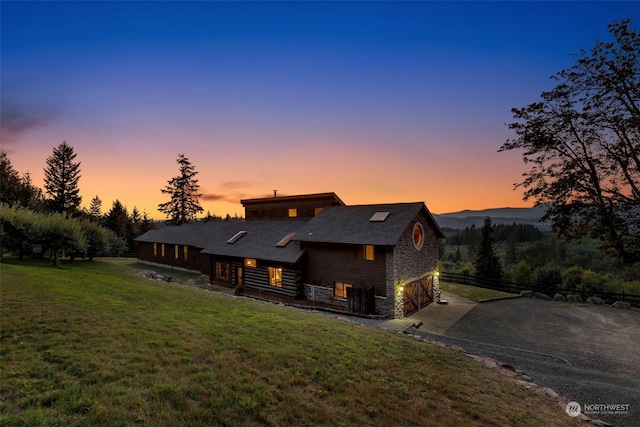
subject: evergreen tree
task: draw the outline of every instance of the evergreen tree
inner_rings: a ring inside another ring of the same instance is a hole
[[[91,201],[88,213],[89,213],[89,215],[96,219],[100,219],[102,216],[101,207],[102,209],[102,200],[96,195]]]
[[[151,219],[150,220],[146,211],[143,211],[143,214],[141,220],[139,231],[140,235],[144,234],[145,233],[150,230],[156,228],[154,223]]]
[[[80,162],[73,162],[77,156],[72,147],[68,145],[65,140],[63,143],[53,149],[53,154],[46,159],[47,166],[45,169],[44,183],[46,192],[49,197],[48,203],[51,210],[59,213],[64,212],[75,213],[80,205],[82,199],[79,193],[78,182],[80,178]]]
[[[5,152],[0,152],[0,202],[10,206],[15,206],[19,205],[23,207],[35,210],[42,205],[42,191],[33,185],[31,179],[30,174],[26,173],[21,176],[13,167],[10,160]]]
[[[14,205],[17,202],[19,202],[19,196],[20,178],[18,172],[13,167],[10,160],[5,152],[0,152],[0,203],[4,203],[10,206]]]
[[[113,203],[111,210],[104,216],[104,226],[114,232],[116,236],[124,240],[124,242],[128,245],[131,239],[131,227],[129,215],[125,206],[117,199]]]
[[[20,199],[20,203],[24,206],[35,211],[42,211],[45,200],[41,189],[33,185],[30,173],[26,172],[21,176]]]
[[[175,225],[179,225],[193,220],[197,214],[203,212],[198,199],[202,194],[197,193],[199,189],[198,180],[194,178],[197,174],[195,168],[183,154],[179,154],[177,161],[180,169],[180,175],[169,180],[167,185],[161,192],[170,196],[170,201],[158,205],[158,210],[166,215],[169,219],[169,223]]]
[[[476,275],[481,277],[501,280],[503,271],[500,260],[496,254],[494,246],[495,240],[493,234],[493,228],[491,219],[487,216],[480,231],[481,232],[481,236],[474,264],[476,269]]]

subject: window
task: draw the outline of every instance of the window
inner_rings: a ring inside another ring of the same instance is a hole
[[[351,288],[353,286],[350,284],[339,282],[335,282],[334,293],[335,297],[346,298],[347,296],[347,288]]]
[[[314,215],[318,215],[323,209],[322,207],[316,207],[314,210]]]
[[[183,256],[184,260],[187,260],[188,258],[188,248],[187,246],[183,246]]]
[[[413,243],[416,249],[420,250],[424,242],[424,231],[421,223],[417,222],[414,226],[413,231]]]
[[[165,244],[161,244],[161,256],[164,257],[165,255]]]
[[[174,258],[177,259],[179,258],[179,247],[180,246],[176,245],[174,247]]]
[[[233,235],[230,239],[228,239],[226,243],[228,244],[232,244],[234,243],[247,233],[247,231],[240,231]]]
[[[370,219],[369,222],[384,222],[390,214],[390,212],[384,211],[378,211],[380,212],[375,212]]]
[[[257,267],[257,261],[256,259],[246,258],[244,260],[244,266],[253,268]]]
[[[156,256],[158,255],[158,250],[157,243],[153,243],[153,255]]]
[[[272,286],[278,287],[282,287],[282,275],[283,269],[280,267],[270,267],[268,268],[269,278],[269,284]]]
[[[288,216],[291,217],[296,217],[298,216],[297,209],[295,208],[289,208],[288,211]]]
[[[356,258],[359,259],[370,260],[374,260],[375,258],[375,249],[374,245],[362,245],[358,246],[357,251]]]
[[[280,240],[276,245],[276,247],[285,247],[289,242],[295,235],[296,234],[294,231],[293,233],[289,233]]]
[[[218,279],[229,281],[229,275],[230,271],[229,264],[224,262],[217,261],[216,264],[215,278]]]

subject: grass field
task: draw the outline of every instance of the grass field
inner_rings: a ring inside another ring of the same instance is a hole
[[[134,275],[141,267],[133,261],[80,261],[57,268],[35,261],[18,262],[9,258],[1,264],[1,345],[0,426],[118,426],[141,425],[164,426],[375,426],[428,425],[565,426],[577,424],[553,402],[534,393],[455,352],[400,335],[356,325],[322,315],[168,283],[153,282]],[[198,280],[198,276],[175,271],[174,280]]]

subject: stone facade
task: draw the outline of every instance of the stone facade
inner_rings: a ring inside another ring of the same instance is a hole
[[[387,274],[386,284],[387,288],[387,295],[393,295],[392,303],[380,308],[379,310],[396,318],[404,317],[403,295],[401,287],[408,282],[432,273],[437,268],[438,252],[438,241],[434,230],[429,224],[425,214],[421,211],[415,220],[405,230],[393,250],[393,254],[387,257],[387,271],[394,274]],[[421,223],[424,233],[423,242],[419,250],[414,246],[413,231],[416,223]]]

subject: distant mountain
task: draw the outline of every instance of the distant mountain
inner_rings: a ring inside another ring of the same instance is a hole
[[[494,224],[510,224],[515,223],[536,225],[540,230],[546,231],[550,229],[550,224],[547,222],[540,222],[545,212],[545,207],[534,207],[530,208],[499,208],[480,210],[466,210],[458,212],[441,214],[433,214],[441,228],[463,229],[472,226],[481,227],[486,217],[489,216]]]

